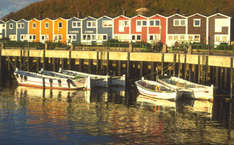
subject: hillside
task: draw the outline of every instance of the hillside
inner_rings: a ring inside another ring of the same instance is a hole
[[[234,16],[234,0],[42,0],[44,1],[34,3],[14,13],[10,13],[9,15],[5,16],[5,19],[18,19],[25,18],[23,19],[40,18],[46,18],[44,17],[53,18],[62,17],[67,18],[79,15],[82,17],[89,15],[95,17],[99,17],[104,15],[113,16],[111,17],[117,16],[123,13],[123,10],[127,10],[126,11],[127,16],[132,16],[136,14],[135,9],[142,7],[146,7],[151,11],[146,15],[152,15],[158,13],[165,15],[169,15],[176,12],[187,15],[199,12],[205,15],[209,15],[215,13],[217,10],[222,13],[232,16]]]

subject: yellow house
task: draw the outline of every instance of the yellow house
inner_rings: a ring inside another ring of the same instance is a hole
[[[29,20],[29,26],[28,37],[28,41],[31,42],[40,42],[40,31],[41,29],[40,24],[40,20],[39,20],[35,18],[31,20]]]
[[[48,41],[52,42],[53,40],[53,20],[52,20],[48,18],[41,20],[41,31],[40,42],[44,43]]]
[[[54,33],[53,40],[55,42],[59,42],[66,43],[67,27],[67,20],[62,18],[57,18],[59,19],[54,20],[54,31],[53,35]]]

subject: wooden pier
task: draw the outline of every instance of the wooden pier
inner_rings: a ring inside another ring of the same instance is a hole
[[[97,74],[106,74],[119,75],[126,74],[128,81],[135,77],[139,78],[143,76],[153,79],[157,78],[156,74],[160,75],[164,75],[164,74],[177,76],[199,83],[208,85],[213,84],[218,89],[233,92],[232,84],[234,61],[233,56],[227,56],[199,54],[175,53],[165,53],[143,52],[132,52],[130,48],[127,52],[113,51],[108,48],[104,51],[99,50],[97,51],[90,51],[76,50],[72,47],[68,50],[63,50],[59,49],[53,50],[48,50],[46,45],[44,50],[40,50],[29,48],[21,48],[17,49],[13,48],[5,48],[2,44],[0,51],[0,69],[1,77],[4,73],[13,72],[14,68],[18,67],[21,69],[32,71],[37,71],[41,68],[57,71],[59,67]]]

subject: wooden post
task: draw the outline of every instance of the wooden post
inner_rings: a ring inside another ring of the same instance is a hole
[[[121,61],[118,61],[118,75],[122,75],[121,69],[122,71],[122,65]]]
[[[106,50],[107,56],[107,68],[106,66],[107,70],[107,73],[105,74],[109,75],[109,68],[110,70],[109,66],[110,68],[109,64],[110,66],[109,55],[109,48],[107,46],[107,52]]]
[[[73,49],[74,51],[74,46],[72,44],[71,47],[69,50],[69,62],[68,69],[71,70],[71,62],[72,64],[71,60],[71,56]]]
[[[188,69],[189,73],[189,77],[188,75],[189,78],[189,81],[192,81],[192,77],[193,79],[192,74],[192,64],[188,64],[189,66],[189,71]]]
[[[92,68],[93,62],[90,58],[88,61],[88,69],[89,67],[88,72],[91,73],[92,73]]]
[[[200,83],[200,73],[201,67],[200,69],[201,65],[200,67],[201,64],[200,55],[198,55],[198,71],[197,69],[198,73],[197,75],[198,79],[197,77],[198,83]]]
[[[175,52],[174,54],[174,65],[173,63],[174,67],[173,72],[173,76],[176,76],[176,58],[177,54]]]
[[[151,62],[151,68],[152,80],[156,80],[155,73],[155,63],[153,62]]]
[[[177,69],[178,73],[177,71],[177,77],[180,77],[181,76],[180,65],[181,67],[180,60],[180,54],[178,54],[178,71]]]
[[[215,76],[216,76],[215,81],[215,85],[218,89],[219,87],[219,68],[217,66],[215,69]]]
[[[46,51],[48,48],[48,43],[45,43],[45,47],[43,51],[43,69],[47,68],[46,67],[46,63],[45,56]]]
[[[30,51],[28,46],[27,53],[27,71],[30,71]]]
[[[0,87],[2,84],[2,53],[1,53],[3,48],[5,47],[3,45],[5,44],[1,43],[0,52]]]
[[[140,63],[140,77],[143,77],[144,71],[143,73],[144,69],[144,62],[142,60]]]
[[[183,71],[183,78],[186,78],[187,74],[187,56],[188,55],[184,54],[184,58]]]
[[[164,53],[162,53],[161,64],[161,76],[165,75],[164,74]]]
[[[37,64],[36,68],[37,70],[36,71],[38,72],[40,68],[40,59],[42,58],[38,57],[37,60]]]
[[[230,65],[231,63],[230,68],[230,98],[232,101],[233,91],[233,81],[234,83],[233,78],[233,57],[232,56],[231,61]]]
[[[19,66],[20,64],[20,70],[24,69],[22,68],[23,66],[22,62],[23,64],[22,59],[23,61],[22,57],[23,49],[24,48],[20,47],[20,55],[19,59],[20,63]]]
[[[57,58],[52,58],[52,63],[53,71],[56,71],[56,63],[55,59]]]
[[[228,81],[228,68],[224,68],[224,89],[226,90],[230,87],[227,87]]]

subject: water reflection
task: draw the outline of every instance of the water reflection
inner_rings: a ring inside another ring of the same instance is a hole
[[[130,144],[160,144],[158,145],[175,144],[185,145],[190,144],[234,144],[234,131],[230,129],[230,137],[227,130],[219,121],[214,120],[216,111],[212,102],[193,100],[171,101],[155,99],[139,95],[136,97],[134,93],[127,93],[123,88],[112,88],[106,89],[100,88],[96,88],[90,91],[72,91],[46,90],[22,87],[18,87],[12,92],[9,90],[1,93],[0,98],[0,139],[2,144],[55,144],[59,145],[70,144]]]

